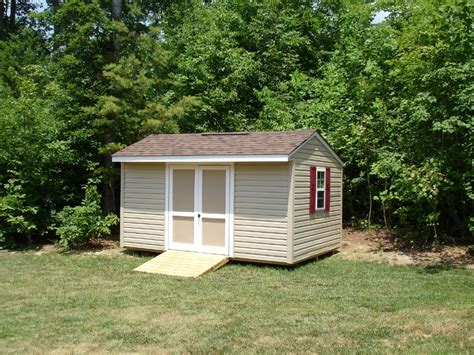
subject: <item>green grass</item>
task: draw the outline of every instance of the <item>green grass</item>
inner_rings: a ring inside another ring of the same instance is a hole
[[[157,352],[294,352],[407,352],[468,353],[474,351],[474,274],[466,270],[404,266],[392,266],[371,262],[347,260],[340,254],[293,268],[244,264],[230,264],[218,271],[197,279],[183,279],[133,272],[132,269],[151,257],[137,255],[101,256],[70,254],[1,253],[0,258],[0,353],[35,352]]]

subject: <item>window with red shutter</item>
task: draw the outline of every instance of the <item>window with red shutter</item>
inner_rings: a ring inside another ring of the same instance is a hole
[[[311,214],[315,212],[315,208],[316,190],[316,167],[312,166],[310,168],[310,185],[309,212]]]
[[[328,167],[326,167],[325,176],[326,174],[325,189],[325,211],[328,212],[330,211],[330,193],[331,181],[330,168]]]

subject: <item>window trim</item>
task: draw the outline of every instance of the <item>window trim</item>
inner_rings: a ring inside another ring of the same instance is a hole
[[[325,210],[326,196],[326,168],[324,167],[317,167],[316,172],[316,178],[315,205],[315,209],[316,211],[321,210]],[[322,191],[323,193],[323,198],[322,207],[318,207],[318,192],[319,192]],[[319,177],[319,172],[320,172],[324,173],[324,177],[322,187],[318,187],[318,181],[319,183],[318,175]]]

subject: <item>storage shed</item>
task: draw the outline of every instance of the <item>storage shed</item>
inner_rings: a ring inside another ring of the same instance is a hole
[[[337,249],[341,244],[342,220],[342,185],[343,163],[321,136],[314,130],[283,132],[262,132],[167,134],[152,135],[114,154],[112,160],[121,163],[120,243],[122,247],[152,251],[179,250],[225,255],[232,259],[270,263],[291,264]]]

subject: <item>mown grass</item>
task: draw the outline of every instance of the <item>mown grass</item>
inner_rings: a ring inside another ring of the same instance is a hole
[[[466,270],[426,268],[411,266],[392,266],[371,262],[347,260],[340,254],[294,268],[231,263],[218,271],[197,279],[183,279],[133,272],[134,268],[151,257],[138,255],[102,256],[68,254],[1,253],[0,258],[0,353],[37,352],[196,352],[200,353],[229,352],[316,352],[321,353],[344,352],[404,352],[468,353],[474,351],[474,274]]]

